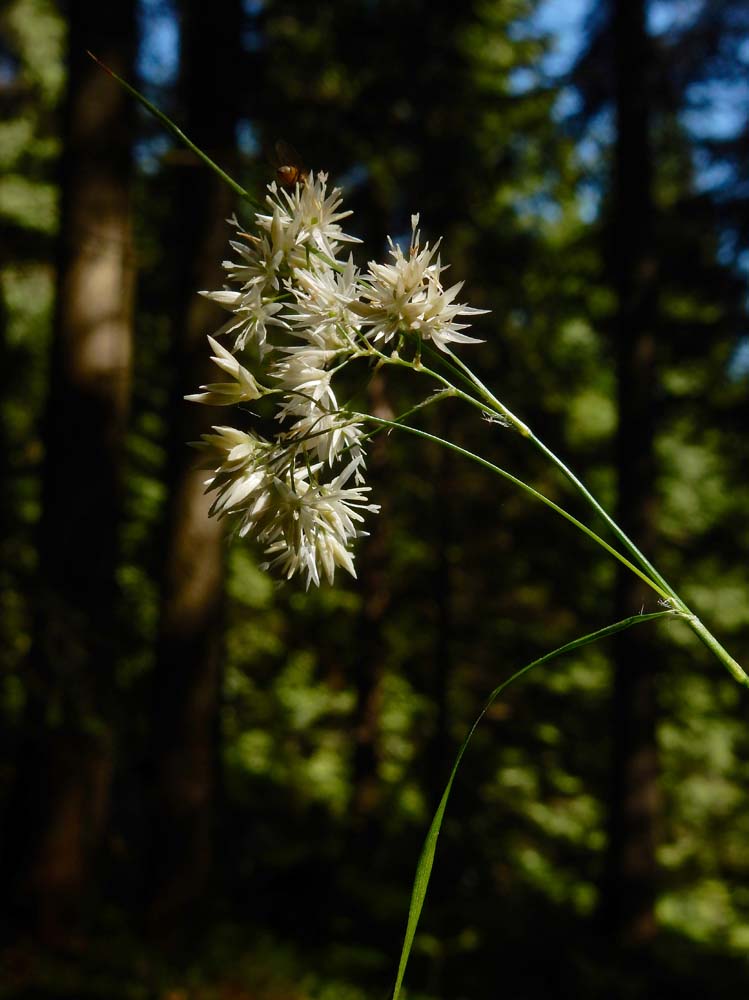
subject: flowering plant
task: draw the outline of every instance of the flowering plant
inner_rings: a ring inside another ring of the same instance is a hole
[[[439,245],[421,244],[417,215],[413,215],[410,245],[406,253],[390,239],[389,263],[372,262],[361,272],[344,250],[357,240],[341,231],[341,191],[328,192],[326,174],[320,173],[286,190],[273,183],[268,187],[267,212],[255,213],[256,233],[239,232],[231,245],[237,259],[223,263],[231,286],[205,295],[232,313],[216,335],[233,335],[235,354],[250,349],[265,375],[260,383],[230,353],[209,337],[216,364],[234,381],[200,387],[202,392],[186,398],[201,402],[238,404],[271,395],[275,398],[279,431],[274,441],[230,427],[217,427],[200,443],[212,472],[206,487],[216,494],[211,513],[240,517],[239,535],[252,534],[265,548],[269,567],[288,577],[305,574],[307,587],[325,577],[332,583],[337,566],[355,575],[352,548],[365,512],[376,513],[379,506],[368,502],[364,483],[366,427],[397,426],[459,452],[516,484],[571,522],[651,587],[665,611],[634,616],[565,645],[528,665],[495,689],[460,750],[419,860],[394,996],[397,1000],[431,872],[438,834],[457,768],[479,720],[502,691],[531,668],[625,628],[669,615],[683,618],[741,684],[749,685],[749,678],[568,467],[453,354],[450,344],[477,343],[461,320],[483,311],[456,301],[462,283],[445,287]],[[417,406],[422,407],[448,395],[457,397],[526,438],[549,458],[604,519],[632,560],[545,496],[487,460],[403,422],[387,420],[340,406],[332,382],[351,361],[364,358],[379,366],[398,365],[431,378],[438,389]],[[434,359],[434,369],[425,366],[423,355]]]
[[[198,443],[210,474],[205,486],[214,496],[211,515],[237,517],[240,536],[251,535],[263,546],[269,567],[290,578],[298,574],[310,585],[333,580],[337,566],[355,576],[352,543],[363,531],[364,514],[380,510],[369,498],[365,480],[367,439],[383,428],[396,428],[438,443],[482,465],[555,511],[634,573],[656,593],[664,610],[630,617],[568,643],[520,669],[495,689],[461,746],[419,859],[393,998],[397,1000],[431,872],[437,839],[455,774],[478,722],[503,689],[536,666],[627,628],[665,617],[683,619],[740,685],[749,686],[749,677],[564,462],[487,388],[450,346],[479,342],[465,333],[465,319],[483,311],[457,301],[462,283],[445,287],[439,245],[421,244],[418,215],[413,215],[409,250],[389,240],[389,261],[359,269],[346,249],[359,241],[342,231],[341,190],[328,191],[326,174],[301,175],[290,188],[271,183],[263,206],[215,164],[164,115],[118,76],[120,83],[247,202],[255,208],[254,231],[246,232],[234,218],[233,259],[226,261],[227,287],[202,293],[229,311],[230,317],[209,341],[215,364],[231,381],[207,384],[186,398],[194,402],[239,407],[267,398],[275,404],[278,429],[273,438],[229,425],[216,427]],[[447,396],[455,397],[519,435],[544,454],[601,518],[621,546],[622,552],[547,497],[485,458],[406,423],[412,413]],[[340,405],[333,383],[351,362],[362,359],[377,367],[398,366],[430,379],[434,391],[395,421]],[[214,338],[229,337],[229,349]]]
[[[328,191],[326,174],[320,173],[288,191],[273,182],[267,192],[268,213],[256,213],[256,233],[243,232],[236,219],[231,220],[238,234],[230,244],[236,259],[224,262],[230,287],[203,294],[232,313],[215,336],[232,336],[234,355],[209,336],[214,362],[233,380],[205,386],[187,399],[207,404],[236,405],[266,397],[274,398],[279,431],[273,441],[229,426],[217,427],[199,443],[212,474],[206,485],[215,495],[211,514],[239,516],[239,535],[252,534],[265,548],[266,566],[275,568],[288,578],[302,573],[307,584],[333,580],[336,566],[355,576],[351,544],[362,531],[363,512],[377,513],[379,506],[367,502],[368,487],[364,485],[366,414],[353,413],[339,405],[333,382],[352,361],[364,358],[381,365],[401,361],[401,355],[430,342],[445,353],[450,342],[473,342],[458,319],[481,311],[455,301],[462,285],[444,288],[438,246],[421,245],[417,216],[413,216],[411,241],[407,253],[390,241],[390,264],[371,263],[364,274],[354,265],[352,256],[341,259],[347,245],[359,241],[343,232],[339,223],[351,213],[341,211],[341,190]],[[236,354],[250,354],[263,373],[260,383],[236,358]]]

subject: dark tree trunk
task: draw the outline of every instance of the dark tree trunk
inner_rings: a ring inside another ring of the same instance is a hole
[[[655,250],[649,98],[651,52],[646,30],[645,0],[617,0],[613,25],[615,41],[617,134],[615,163],[613,268],[618,300],[616,351],[619,426],[617,435],[618,521],[641,549],[652,553],[654,537],[655,475],[654,446],[654,408],[657,383],[655,344],[657,259]],[[644,947],[655,937],[656,848],[659,805],[656,733],[657,710],[655,684],[657,663],[649,636],[640,628],[623,632],[616,640],[613,718],[613,768],[610,791],[609,843],[606,864],[603,910],[609,928],[623,944]],[[652,601],[652,591],[620,566],[616,586],[617,615],[631,614]]]
[[[153,932],[179,931],[181,916],[204,895],[212,870],[214,803],[218,765],[218,721],[224,590],[224,551],[223,524],[207,516],[210,503],[204,492],[205,471],[196,469],[195,453],[186,446],[227,416],[218,409],[186,402],[183,396],[209,381],[223,381],[223,375],[210,360],[206,334],[214,332],[226,317],[213,304],[197,295],[198,290],[220,288],[225,278],[221,266],[231,232],[225,221],[235,208],[232,192],[199,162],[180,159],[173,185],[176,207],[172,246],[178,257],[176,320],[173,335],[175,381],[171,405],[168,458],[168,497],[158,646],[154,680],[152,816],[150,914]],[[222,0],[211,5],[183,4],[182,13],[181,121],[192,140],[232,170],[238,112],[241,12],[240,0]],[[217,100],[216,81],[220,76],[222,96]]]
[[[359,624],[356,672],[356,711],[354,727],[353,796],[351,814],[354,833],[366,840],[377,836],[370,821],[380,802],[381,784],[378,772],[378,744],[380,733],[382,701],[382,668],[385,651],[382,632],[392,597],[388,573],[390,541],[386,511],[382,511],[370,526],[371,536],[360,554],[362,569],[360,583],[363,604]],[[369,387],[370,412],[383,419],[392,419],[394,415],[387,398],[385,380],[378,372],[372,378]],[[376,481],[387,462],[387,440],[384,435],[377,435],[372,442],[368,459],[368,466]]]
[[[435,445],[429,452],[432,468],[433,482],[440,487],[434,491],[430,521],[435,562],[431,580],[433,587],[431,594],[431,624],[433,648],[431,660],[430,693],[436,709],[434,730],[430,740],[427,754],[428,766],[428,791],[431,810],[435,810],[440,802],[451,765],[451,742],[449,728],[448,692],[453,666],[454,621],[453,616],[453,575],[450,560],[450,550],[455,540],[455,514],[453,502],[455,469],[452,455]],[[450,432],[444,411],[434,416],[437,426],[434,432],[441,438],[449,439]]]
[[[29,665],[25,730],[5,841],[5,868],[13,888],[8,897],[19,905],[22,924],[53,939],[65,938],[77,926],[107,817],[112,751],[109,704],[114,686],[116,649],[116,571],[122,449],[130,384],[133,269],[129,199],[132,133],[132,99],[85,54],[88,47],[120,74],[129,75],[135,31],[133,5],[127,0],[103,4],[89,0],[75,0],[69,4],[69,77],[64,119],[56,312],[46,421],[34,638]]]
[[[454,455],[435,445],[426,450],[432,482],[437,485],[432,494],[428,530],[434,559],[429,591],[430,606],[427,611],[430,633],[428,693],[435,710],[434,727],[426,747],[424,757],[426,771],[424,784],[430,815],[437,809],[450,773],[451,758],[456,749],[451,743],[449,692],[454,666],[453,650],[455,638],[453,575],[451,563],[451,550],[455,544],[456,529],[453,497],[456,493]],[[436,880],[430,891],[430,905],[437,939],[445,941],[449,935],[449,910],[454,901],[451,887],[444,878]],[[442,1000],[448,996],[446,983],[447,949],[442,947],[435,952],[427,987],[429,992]],[[432,415],[433,425],[430,429],[441,438],[451,438],[446,411],[435,411]]]

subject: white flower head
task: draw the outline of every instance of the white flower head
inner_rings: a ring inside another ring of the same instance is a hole
[[[228,221],[237,227],[239,240],[229,242],[240,258],[240,262],[224,261],[223,266],[231,280],[246,289],[255,282],[260,282],[265,288],[279,290],[285,277],[297,267],[304,267],[306,260],[305,239],[298,226],[284,214],[278,205],[274,205],[272,215],[268,216],[257,214],[255,219],[259,232],[255,234],[242,231],[236,219],[232,218]]]
[[[288,579],[299,573],[305,575],[307,589],[311,583],[320,584],[321,572],[332,584],[336,567],[340,567],[356,577],[350,545],[353,540],[364,533],[355,526],[363,521],[362,511],[377,512],[380,507],[366,502],[367,486],[345,487],[347,469],[342,474],[328,484],[298,483],[293,487],[280,478],[275,481],[275,494],[276,515],[259,534],[260,541],[266,545],[265,554],[271,557],[266,565],[278,569]]]
[[[356,526],[363,521],[363,511],[376,512],[379,507],[366,501],[367,486],[346,486],[358,466],[355,459],[329,483],[317,481],[320,465],[297,464],[293,451],[286,451],[258,436],[228,427],[213,427],[213,433],[204,435],[201,445],[209,463],[220,463],[206,483],[208,492],[217,492],[210,513],[218,518],[231,514],[240,516],[239,536],[251,534],[259,541],[270,560],[266,565],[276,567],[289,579],[298,573],[306,574],[307,588],[312,581],[318,586],[322,575],[332,583],[336,567],[341,567],[355,577],[351,544],[363,532]]]
[[[284,358],[273,365],[271,372],[272,377],[280,383],[280,387],[287,393],[285,408],[281,415],[305,413],[308,408],[324,400],[335,406],[335,399],[330,384],[333,372],[326,368],[338,355],[337,351],[304,345],[299,347],[283,348]]]
[[[456,317],[486,312],[453,301],[462,287],[462,281],[445,290],[439,277],[445,269],[437,255],[440,240],[432,247],[428,244],[421,248],[417,214],[412,219],[412,236],[408,254],[404,255],[401,247],[389,240],[392,263],[381,264],[370,262],[369,269],[362,284],[361,302],[354,307],[362,319],[362,325],[373,342],[382,341],[386,343],[400,333],[414,332],[444,351],[450,342],[474,343],[479,341],[460,332],[469,325],[456,322]]]
[[[360,441],[361,427],[341,412],[331,382],[334,373],[323,366],[337,357],[338,352],[305,347],[286,348],[286,358],[275,365],[272,374],[281,384],[285,392],[276,417],[281,421],[290,418],[296,418],[284,436],[287,441],[316,456],[320,462],[333,466],[343,453],[356,462],[357,481],[361,481],[361,469],[364,465],[364,452]]]
[[[334,188],[330,194],[327,190],[328,174],[321,172],[315,176],[310,175],[291,190],[271,184],[266,200],[272,212],[271,216],[258,214],[256,218],[259,227],[269,232],[275,229],[286,234],[286,240],[293,240],[296,246],[308,246],[332,258],[336,256],[341,243],[356,243],[361,241],[343,232],[339,223],[353,213],[339,210],[342,200],[340,188]]]
[[[321,266],[314,269],[300,271],[288,286],[295,299],[289,304],[284,317],[295,335],[320,348],[344,351],[352,351],[361,321],[351,305],[358,299],[360,293],[358,269],[354,266],[353,259],[350,255],[342,271],[338,271],[328,266]]]
[[[298,442],[300,447],[314,455],[320,462],[332,467],[341,456],[346,455],[353,459],[349,467],[352,473],[356,472],[356,482],[363,482],[363,472],[365,457],[361,441],[361,425],[356,423],[333,408],[329,409],[320,406],[315,410],[311,410],[296,421],[289,430],[287,438],[290,442]]]
[[[212,434],[204,434],[198,446],[205,454],[205,466],[214,469],[213,475],[205,482],[207,492],[217,492],[209,514],[220,517],[243,510],[253,509],[257,510],[266,506],[273,476],[272,468],[275,445],[259,436],[226,426],[215,426]]]
[[[278,314],[283,308],[283,304],[265,293],[263,284],[258,280],[241,290],[235,291],[227,289],[210,293],[206,291],[199,293],[232,312],[232,317],[215,333],[216,337],[228,334],[235,334],[234,351],[241,351],[251,342],[261,359],[272,348],[267,343],[267,330],[269,326],[285,327],[286,323]]]

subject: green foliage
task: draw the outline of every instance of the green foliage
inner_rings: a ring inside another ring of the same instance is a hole
[[[12,87],[3,97],[5,114],[0,124],[0,369],[0,450],[0,477],[3,481],[2,530],[0,537],[0,703],[3,717],[12,729],[19,718],[25,701],[23,665],[31,644],[30,612],[27,599],[36,557],[30,533],[39,513],[39,475],[42,447],[38,429],[46,391],[47,361],[54,286],[51,239],[56,232],[58,192],[54,183],[54,167],[59,148],[55,122],[63,84],[64,21],[52,3],[13,0],[0,13],[0,33],[16,66]],[[0,773],[0,786],[10,771],[4,767]]]

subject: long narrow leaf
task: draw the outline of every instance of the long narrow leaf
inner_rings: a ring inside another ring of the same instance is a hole
[[[665,617],[685,617],[673,610],[633,616],[567,643],[524,666],[492,691],[486,703],[470,729],[458,752],[445,789],[427,834],[417,866],[411,898],[407,925],[392,1000],[398,1000],[401,988],[432,870],[437,841],[455,776],[469,742],[483,717],[497,698],[506,688],[533,668],[567,653],[612,635],[634,625],[641,624]]]
[[[238,195],[255,208],[261,208],[260,203],[245,189],[212,160],[207,154],[192,142],[172,120],[141,93],[104,63],[93,53],[88,50],[88,54],[98,66],[110,76],[128,93],[133,97],[152,115],[181,143],[189,149],[213,171]]]

